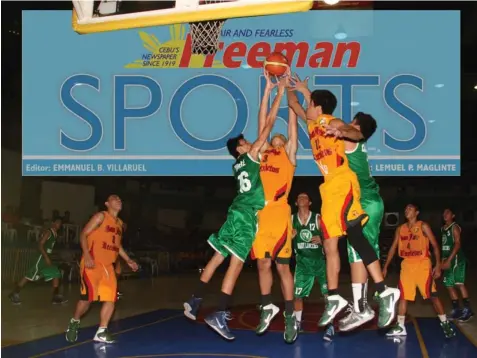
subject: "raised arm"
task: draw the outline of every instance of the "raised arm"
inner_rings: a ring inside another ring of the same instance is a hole
[[[332,135],[338,138],[344,138],[349,139],[353,141],[359,141],[364,138],[361,132],[357,129],[348,124],[344,123],[341,119],[333,118],[327,126],[325,126],[327,136],[328,135]]]
[[[266,85],[263,96],[261,102],[258,119],[258,135],[259,137],[263,130],[266,125],[268,117],[269,117],[268,112],[268,105],[270,96],[273,88],[277,85],[272,82],[268,72],[264,70],[264,74],[266,81]]]
[[[289,107],[288,130],[288,141],[286,147],[287,154],[290,161],[296,167],[296,156],[298,144],[298,129],[297,116],[295,112]]]
[[[303,81],[301,81],[297,74],[293,74],[295,75],[290,79],[290,85],[287,89],[287,98],[289,107],[297,114],[297,116],[306,122],[307,120],[306,115],[306,111],[300,103],[296,94],[296,90],[304,95],[307,106],[311,105],[310,104],[311,96],[311,92],[308,88],[308,77]]]
[[[399,241],[399,233],[400,227],[398,227],[395,232],[393,242],[389,250],[386,262],[383,269],[383,275],[386,276],[387,274],[387,270],[389,266],[393,259],[397,249]]]

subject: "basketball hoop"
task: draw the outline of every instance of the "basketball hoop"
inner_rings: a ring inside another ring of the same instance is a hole
[[[219,40],[221,31],[226,19],[222,19],[220,20],[215,20],[196,22],[190,23],[190,30],[192,41],[192,54],[206,55],[215,54],[219,49]],[[220,3],[229,1],[231,0],[204,0],[199,4],[204,5]]]

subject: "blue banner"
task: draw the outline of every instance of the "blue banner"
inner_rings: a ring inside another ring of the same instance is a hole
[[[378,120],[378,129],[367,145],[374,176],[460,176],[460,20],[458,12],[390,11],[314,11],[276,16],[227,20],[221,32],[220,51],[214,55],[204,56],[191,54],[191,38],[187,24],[79,36],[72,31],[70,12],[29,11],[23,14],[23,176],[127,176],[182,175],[193,176],[230,175],[233,162],[225,147],[227,138],[242,133],[251,141],[256,138],[258,109],[265,83],[260,66],[265,56],[273,51],[284,52],[292,62],[292,70],[303,78],[309,76],[309,89],[328,88],[336,94],[339,104],[335,115],[349,122],[357,111],[369,112]],[[313,161],[305,125],[300,122],[297,176],[321,175]],[[284,100],[274,132],[286,133],[288,109]]]

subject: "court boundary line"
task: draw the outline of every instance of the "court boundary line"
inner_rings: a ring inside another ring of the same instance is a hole
[[[429,356],[428,351],[426,346],[425,341],[420,330],[417,320],[414,316],[412,316],[410,317],[415,329],[416,334],[420,348],[421,352],[423,358],[429,358]]]
[[[182,312],[181,314],[178,314],[152,322],[146,323],[148,324],[143,324],[126,329],[113,333],[110,335],[115,336],[132,331],[157,324],[172,320],[183,316]],[[93,342],[93,339],[90,339],[80,342],[56,349],[41,353],[37,355],[31,356],[28,358],[35,358],[42,357],[60,352],[65,351],[72,348],[80,346],[84,344]]]

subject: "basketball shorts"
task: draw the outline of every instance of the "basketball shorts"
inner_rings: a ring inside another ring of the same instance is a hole
[[[276,261],[277,263],[288,264],[292,255],[292,236],[291,209],[289,205],[285,203],[283,204],[273,204],[265,206],[258,214],[258,229],[252,249],[251,256],[252,259],[260,259],[269,258]]]
[[[375,193],[376,194],[364,195],[362,196],[360,201],[363,209],[368,216],[368,220],[363,228],[363,234],[373,248],[378,258],[380,257],[379,246],[379,240],[380,228],[384,214],[384,204],[382,199],[379,194]],[[347,246],[349,263],[362,262],[361,258],[354,248],[348,242]]]
[[[117,299],[117,279],[113,264],[104,265],[95,261],[95,267],[91,269],[84,267],[83,260],[80,264],[80,275],[81,279],[80,294],[81,300],[92,302],[96,301],[105,302],[115,302]]]
[[[462,285],[465,283],[466,263],[465,259],[454,259],[449,269],[443,272],[443,283],[445,287],[453,287],[456,285]]]
[[[56,278],[61,278],[61,273],[58,268],[58,267],[54,265],[48,266],[45,260],[41,254],[37,259],[34,265],[29,269],[25,275],[25,278],[30,281],[36,281],[43,280],[46,282],[50,281]]]
[[[432,276],[432,264],[430,259],[415,260],[411,259],[404,259],[401,264],[401,268],[399,286],[401,293],[401,298],[408,301],[415,301],[416,289],[419,289],[423,299],[428,299],[436,293],[436,287],[435,282]]]
[[[295,298],[308,298],[317,279],[322,295],[328,295],[326,268],[326,262],[324,258],[317,260],[319,261],[306,258],[297,261],[294,278],[294,286]]]
[[[337,173],[320,186],[320,192],[322,200],[321,215],[320,223],[324,239],[334,238],[338,238],[346,235],[347,228],[359,224],[364,225],[367,220],[367,216],[361,206],[360,199],[360,187],[355,173],[346,168]]]
[[[244,262],[249,254],[257,231],[257,212],[248,208],[240,207],[230,207],[228,211],[227,218],[218,233],[211,235],[208,240],[209,245],[216,251],[225,257],[227,257],[231,254]]]

